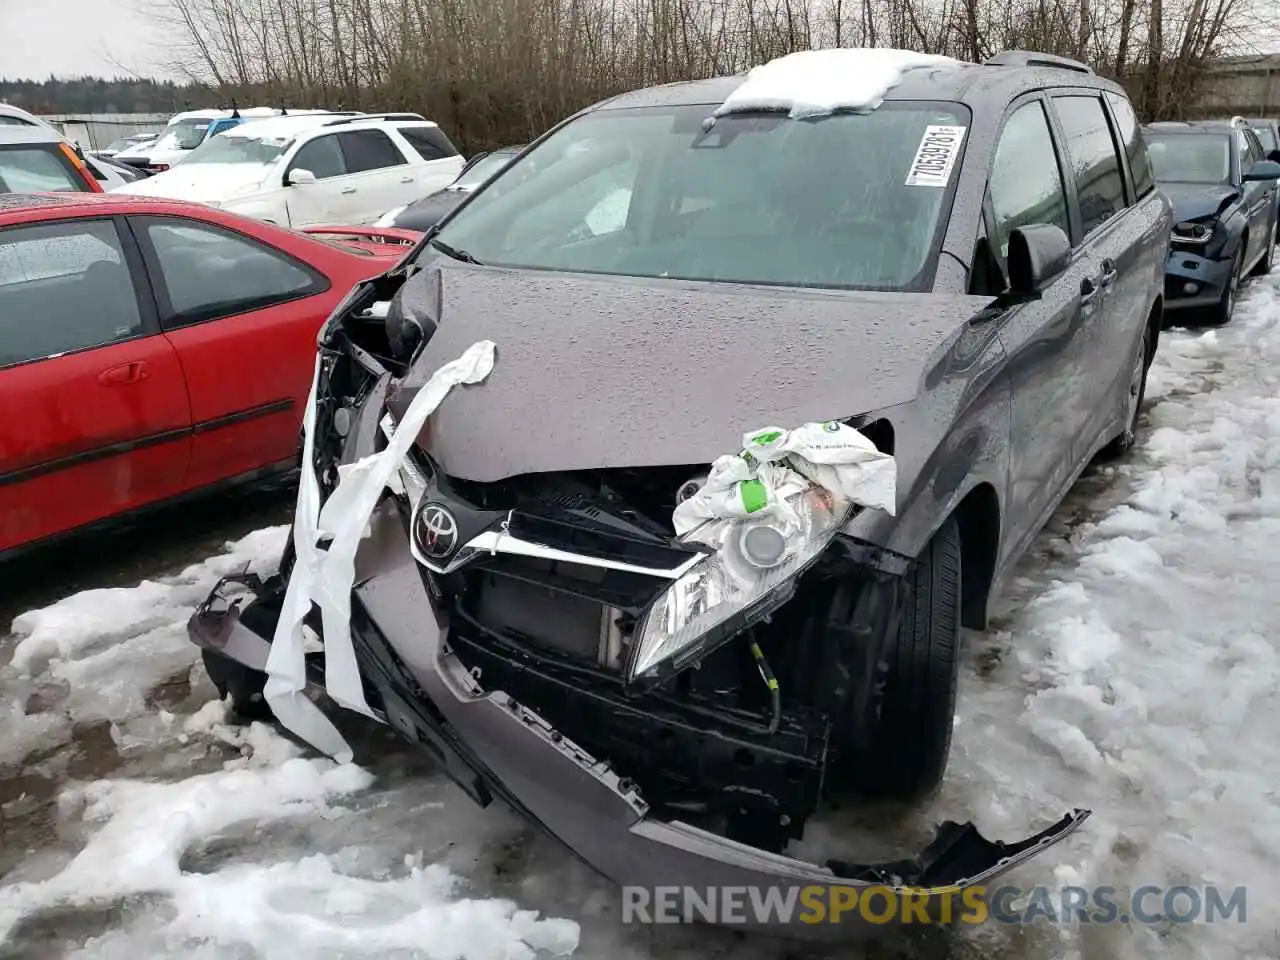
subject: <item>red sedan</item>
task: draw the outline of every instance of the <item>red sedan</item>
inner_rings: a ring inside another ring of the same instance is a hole
[[[0,555],[103,520],[294,464],[315,360],[315,340],[322,322],[355,284],[380,274],[410,248],[399,242],[376,243],[361,235],[350,244],[315,238],[199,205],[110,194],[0,194]]]

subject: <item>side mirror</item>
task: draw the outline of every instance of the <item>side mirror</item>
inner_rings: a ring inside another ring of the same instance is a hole
[[[288,173],[286,179],[286,184],[291,186],[317,183],[317,176],[311,171],[303,168],[295,168]],[[1276,176],[1280,176],[1279,171]]]
[[[1268,181],[1280,180],[1280,164],[1273,160],[1265,159],[1256,162],[1243,177],[1245,182]]]
[[[1030,224],[1014,230],[1010,236],[1007,257],[1010,293],[1021,297],[1036,298],[1047,284],[1066,269],[1071,255],[1070,240],[1061,228],[1052,224]]]

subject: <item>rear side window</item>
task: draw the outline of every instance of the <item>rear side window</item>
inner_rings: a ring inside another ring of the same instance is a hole
[[[1083,235],[1087,236],[1103,223],[1126,206],[1122,170],[1112,133],[1100,98],[1095,96],[1055,96],[1054,102],[1063,130],[1067,155],[1075,182],[1083,228]]]
[[[1008,117],[997,146],[988,190],[995,217],[994,246],[1002,263],[1006,261],[1010,235],[1014,229],[1031,224],[1054,224],[1070,235],[1067,204],[1062,175],[1043,104],[1037,100],[1022,105]]]
[[[356,173],[407,164],[406,158],[386,134],[378,130],[360,130],[340,134],[339,138],[348,173]]]
[[[38,145],[26,145],[0,148],[0,192],[24,193],[29,192],[69,192],[88,191],[88,186],[71,165],[55,147]]]
[[[151,220],[146,223],[146,234],[155,253],[166,300],[161,323],[168,329],[251,311],[317,293],[328,285],[305,267],[282,254],[236,234],[207,225],[184,221]]]
[[[0,115],[0,126],[8,125],[13,126],[33,126],[36,125],[27,120],[22,118],[6,115]]]
[[[438,127],[422,126],[406,126],[397,128],[399,132],[420,155],[426,161],[450,158],[458,155],[458,151],[449,139]]]
[[[1107,96],[1118,125],[1118,132],[1126,153],[1137,198],[1145,197],[1154,187],[1155,183],[1149,159],[1145,140],[1130,102],[1125,98],[1108,92]]]
[[[144,331],[131,275],[113,221],[69,221],[0,230],[0,367],[102,345],[133,337]]]

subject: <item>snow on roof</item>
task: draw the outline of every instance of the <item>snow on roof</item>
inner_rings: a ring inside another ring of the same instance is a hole
[[[962,62],[949,57],[889,48],[837,48],[796,52],[753,68],[743,83],[735,89],[715,112],[716,116],[748,111],[785,111],[794,119],[822,116],[841,110],[864,112],[877,109],[890,89],[899,83],[906,72],[913,69],[960,67]]]

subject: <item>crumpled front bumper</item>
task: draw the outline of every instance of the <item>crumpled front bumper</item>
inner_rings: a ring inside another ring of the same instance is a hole
[[[761,891],[823,887],[809,897],[850,896],[850,890],[873,887],[951,895],[959,888],[986,883],[1071,834],[1090,814],[1076,809],[1040,833],[1010,845],[985,840],[972,825],[943,824],[935,841],[914,858],[891,863],[818,865],[750,847],[688,825],[652,818],[637,786],[623,779],[501,690],[483,690],[449,647],[447,623],[432,604],[410,550],[399,515],[385,504],[374,516],[370,537],[362,546],[354,587],[352,634],[363,677],[381,702],[380,718],[429,751],[457,784],[482,806],[498,796],[606,876],[621,885],[691,889],[703,897],[708,887],[753,887]],[[226,600],[221,584],[190,620],[189,633],[195,644],[259,671],[265,668],[268,642],[243,623],[236,603]],[[789,917],[748,915],[744,927],[788,930],[806,936],[846,938],[879,929],[856,910],[843,913],[840,923],[814,923],[797,910]]]
[[[1166,311],[1213,307],[1220,301],[1231,275],[1232,261],[1230,257],[1223,259],[1213,259],[1183,250],[1173,249],[1167,258],[1165,272],[1165,283],[1166,295],[1164,307]],[[1194,292],[1190,292],[1189,284],[1195,287]]]

